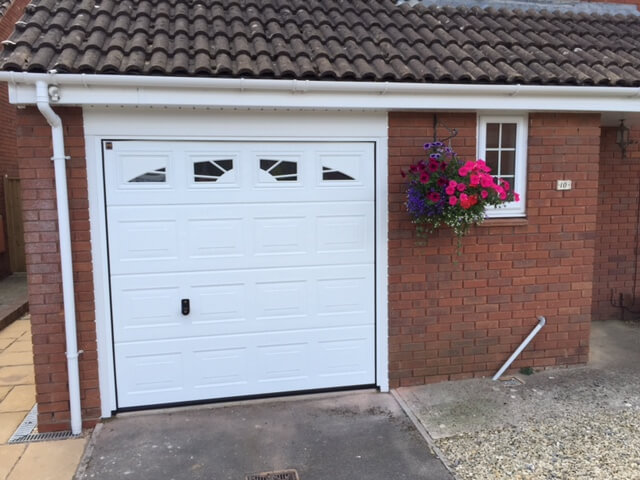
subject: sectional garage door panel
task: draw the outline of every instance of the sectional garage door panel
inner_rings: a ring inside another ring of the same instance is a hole
[[[332,202],[284,203],[259,204],[209,205],[128,206],[109,207],[110,226],[117,232],[110,241],[111,274],[158,273],[172,271],[196,271],[314,265],[337,265],[370,263],[373,253],[374,217],[370,202],[359,201],[345,202]]]
[[[113,315],[120,320],[114,323],[114,335],[121,341],[157,340],[179,338],[185,336],[201,336],[280,332],[290,330],[302,331],[312,329],[371,325],[372,297],[362,293],[372,291],[374,281],[372,273],[366,266],[340,266],[287,269],[166,274],[147,276],[135,275],[112,279]],[[181,315],[181,298],[190,298],[190,315]]]
[[[375,376],[374,160],[372,143],[310,143],[156,142],[112,142],[104,149],[115,362],[118,404],[120,408],[282,392],[374,384]],[[182,300],[189,299],[189,314],[182,312]]]
[[[141,351],[147,347],[134,342],[116,346],[116,355],[129,371],[119,384],[119,394],[122,389],[127,393],[120,401],[126,406],[158,404],[159,397],[165,403],[314,389],[356,385],[374,382],[369,376],[371,360],[374,354],[372,342],[373,326],[309,330],[304,336],[295,331],[235,336],[221,336],[157,341],[153,343],[152,352],[145,354]]]

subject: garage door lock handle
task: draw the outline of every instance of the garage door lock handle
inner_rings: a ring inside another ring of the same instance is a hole
[[[181,302],[181,311],[184,316],[189,315],[190,311],[190,300],[188,299],[182,299]]]

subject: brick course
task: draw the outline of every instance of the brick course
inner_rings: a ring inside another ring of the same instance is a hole
[[[595,244],[598,167],[600,140],[600,115],[578,114],[530,114],[529,121],[527,221],[488,221],[482,226],[473,229],[463,241],[461,256],[456,256],[456,241],[450,230],[443,230],[429,238],[426,246],[419,246],[404,206],[403,180],[399,170],[423,156],[422,144],[433,137],[433,115],[428,113],[391,113],[389,147],[390,234],[389,249],[390,378],[392,387],[492,375],[537,322],[536,316],[545,315],[549,323],[512,367],[530,366],[543,367],[587,362]],[[462,158],[476,158],[476,114],[439,114],[440,121],[460,131],[452,145]],[[574,189],[560,193],[554,189],[556,179],[573,179]],[[591,166],[586,172],[581,167],[583,163]]]
[[[64,315],[60,267],[56,199],[50,129],[41,114],[33,106],[17,113],[17,139],[25,225],[25,242],[37,396],[36,400],[39,408],[38,427],[42,432],[69,429],[68,385],[65,350]],[[62,118],[65,132],[66,154],[72,156],[67,165],[70,217],[72,228],[72,246],[79,349],[84,351],[80,358],[81,402],[85,427],[94,425],[100,416],[100,401],[98,383],[95,314],[90,243],[87,183],[82,110],[78,108],[61,108],[56,110]]]

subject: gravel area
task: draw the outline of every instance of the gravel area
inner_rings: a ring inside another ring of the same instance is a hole
[[[640,480],[640,325],[611,322],[592,323],[591,358],[589,366],[539,371],[530,376],[518,376],[524,382],[494,382],[489,379],[474,379],[398,389],[399,394],[429,433],[448,464],[460,480],[516,480],[521,479],[556,480]]]
[[[629,408],[623,411],[594,413],[576,410],[562,417],[484,432],[477,432],[438,440],[436,444],[443,451],[458,477],[463,480],[537,479],[632,480],[640,479],[640,410]]]

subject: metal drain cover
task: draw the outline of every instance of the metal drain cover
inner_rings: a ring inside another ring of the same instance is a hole
[[[296,470],[284,470],[278,471],[269,472],[247,475],[245,480],[299,480],[298,474]]]
[[[39,433],[35,432],[37,424],[37,416],[38,412],[37,403],[27,415],[21,424],[16,430],[7,443],[12,444],[26,443],[56,440],[61,440],[71,438],[77,438],[81,435],[74,435],[69,431],[63,431]]]

